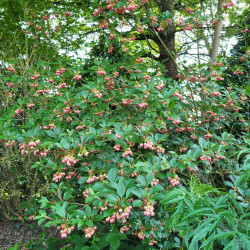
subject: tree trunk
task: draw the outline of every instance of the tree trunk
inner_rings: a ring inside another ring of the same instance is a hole
[[[219,51],[219,49],[221,38],[221,34],[223,25],[223,21],[221,18],[220,20],[216,26],[215,28],[213,40],[212,46],[211,50],[209,54],[211,61],[214,61],[218,55]],[[222,4],[223,6],[223,1],[218,0],[217,13],[217,15],[219,15],[221,14]]]
[[[156,38],[155,42],[156,42],[159,47],[160,56],[159,57],[159,61],[163,63],[165,67],[166,71],[165,72],[165,77],[169,78],[169,77],[175,80],[177,79],[176,74],[177,76],[177,65],[175,61],[176,52],[175,47],[175,28],[174,24],[170,23],[166,26],[166,27],[163,33],[158,33],[160,38]],[[160,0],[159,2],[158,0],[159,8],[161,13],[168,11],[173,14],[173,1],[171,0]]]
[[[176,52],[175,47],[175,37],[174,33],[170,34],[166,36],[163,36],[160,42],[160,43],[158,43],[160,55],[159,57],[159,61],[163,63],[165,67],[166,71],[165,72],[165,77],[169,77],[173,79],[174,80],[176,80],[177,70],[177,65],[175,61],[175,56]],[[163,41],[164,44],[162,44]]]

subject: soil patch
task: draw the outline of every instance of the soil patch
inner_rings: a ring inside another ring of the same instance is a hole
[[[17,243],[19,244],[28,242],[31,240],[33,241],[35,245],[38,240],[41,233],[46,233],[46,238],[52,237],[53,236],[58,238],[59,240],[60,236],[55,228],[48,228],[44,229],[40,226],[37,225],[37,221],[14,222],[9,222],[1,221],[0,219],[0,250],[5,250],[13,246]]]

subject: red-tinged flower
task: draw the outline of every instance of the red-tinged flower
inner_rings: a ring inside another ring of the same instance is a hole
[[[224,81],[224,78],[218,76],[217,78],[216,76],[216,80],[223,81]]]
[[[6,84],[8,88],[14,87],[15,85],[11,82],[10,82]]]
[[[144,32],[144,28],[142,26],[138,26],[136,30],[138,31],[136,32],[143,33]]]
[[[212,23],[213,26],[215,26],[219,23],[218,22],[217,20],[213,20]]]
[[[66,12],[63,14],[67,17],[71,17],[71,13],[67,12]]]
[[[138,7],[138,5],[133,3],[132,3],[127,6],[127,10],[133,12],[131,11],[135,11]]]
[[[186,26],[182,29],[185,30],[192,30],[193,28],[194,27],[190,24],[188,23],[184,25]]]
[[[192,76],[192,77],[188,79],[188,80],[192,82],[196,82],[197,80],[198,79],[194,76]]]
[[[222,8],[227,9],[234,6],[235,5],[231,2],[229,2],[227,3],[223,5],[222,4]]]
[[[194,9],[188,8],[186,8],[185,11],[189,13],[195,12],[194,11]]]
[[[246,27],[245,29],[240,31],[240,33],[247,33],[248,29]]]
[[[239,75],[237,74],[243,75],[244,74],[242,70],[241,72],[239,69],[235,69],[237,70],[233,72],[233,75]]]
[[[43,20],[47,21],[48,19],[49,21],[50,16],[43,16]]]
[[[78,75],[74,76],[73,79],[77,81],[80,80],[81,80],[82,76]]]
[[[5,69],[12,72],[16,72],[15,71],[14,67],[10,66],[12,67],[8,67]]]

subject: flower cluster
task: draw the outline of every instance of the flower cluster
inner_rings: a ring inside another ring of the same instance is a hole
[[[124,157],[124,158],[128,156],[132,156],[133,154],[130,148],[127,148],[123,154],[122,153],[122,157]]]
[[[176,186],[180,184],[180,179],[177,174],[176,176],[175,174],[174,178],[169,177],[168,179],[171,185],[171,187],[172,187]]]
[[[79,160],[74,157],[75,156],[70,155],[66,155],[66,157],[65,155],[61,162],[66,164],[67,166],[72,167],[76,164]]]
[[[56,228],[58,229],[56,230],[60,230],[61,238],[64,239],[62,238],[67,238],[69,234],[72,234],[70,233],[74,230],[74,226],[68,227],[67,228],[66,224],[62,223],[64,224],[62,224]]]
[[[96,225],[95,227],[88,227],[90,226],[86,227],[85,226],[84,230],[83,230],[85,234],[85,238],[91,238],[94,234],[97,229]]]
[[[132,206],[129,206],[127,207],[123,210],[122,208],[118,209],[118,211],[113,213],[112,215],[106,218],[106,222],[113,223],[117,220],[117,221],[122,220],[123,224],[124,223],[126,222],[126,218],[129,219],[129,216],[132,210]]]
[[[53,181],[57,183],[58,183],[60,179],[63,179],[61,178],[65,176],[65,173],[57,173],[53,175]]]

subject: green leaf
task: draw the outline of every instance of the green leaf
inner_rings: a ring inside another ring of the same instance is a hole
[[[64,97],[58,97],[57,100],[64,103],[66,100]]]
[[[175,105],[175,101],[171,98],[170,102],[169,103],[169,109],[173,109]]]
[[[224,249],[222,250],[238,250],[236,242],[236,237],[235,237],[228,243],[230,244],[226,245]],[[211,244],[213,243],[212,241]],[[208,247],[207,249],[209,249]]]
[[[103,219],[104,217],[105,216],[101,214],[97,214],[99,215],[94,216],[94,221],[99,221]]]
[[[122,198],[124,196],[125,192],[125,187],[123,183],[119,183],[117,187],[117,191],[118,195]]]
[[[90,135],[86,138],[85,142],[87,142],[92,140],[97,136],[95,135]]]
[[[89,203],[94,199],[96,198],[93,196],[89,196],[91,197],[87,197],[85,200],[85,203]]]
[[[9,247],[8,250],[18,250],[19,249],[19,245],[17,243],[13,246],[15,247]]]
[[[146,179],[147,177],[147,183],[148,185],[151,184],[152,180],[153,182],[154,177],[153,173],[150,172],[148,173]]]
[[[188,249],[190,250],[197,249],[199,249],[194,247],[197,246],[197,242],[202,239],[208,234],[209,230],[209,226],[208,226],[204,228],[195,228],[197,229],[192,232],[192,237],[194,234],[194,236]]]
[[[80,218],[84,218],[85,214],[86,213],[82,210],[77,210],[78,214]]]
[[[110,240],[110,244],[111,248],[115,250],[119,248],[120,244],[120,238],[116,237],[112,237]]]
[[[238,232],[238,235],[240,239],[243,244],[243,246],[244,244],[246,248],[244,249],[248,249],[250,245],[250,239],[248,235]]]
[[[47,130],[46,133],[48,135],[51,137],[55,138],[56,136],[56,135],[53,131],[49,130]]]
[[[114,204],[117,202],[118,202],[119,198],[120,197],[115,194],[109,194],[108,196],[107,194],[106,201]]]
[[[126,3],[126,1],[119,1],[117,4],[118,9],[119,8],[123,7]]]
[[[92,227],[94,226],[93,222],[91,220],[87,220],[86,223],[87,226]]]
[[[199,144],[203,150],[205,147],[206,149],[207,143],[203,138],[199,138]]]
[[[63,147],[64,148],[69,149],[70,148],[70,144],[68,142],[66,138],[63,138],[60,142],[60,143]]]
[[[60,134],[60,130],[56,127],[54,127],[53,130],[56,135],[59,135]]]
[[[45,220],[46,222],[46,218],[41,218],[40,220],[39,218],[38,225],[42,224]]]
[[[71,187],[71,189],[66,190],[63,197],[64,200],[68,200],[72,198],[73,196],[70,194],[74,191]]]
[[[141,175],[140,174],[137,178],[142,185],[142,186],[146,186],[146,182],[145,178]]]
[[[157,186],[153,186],[150,190],[148,194],[151,195],[158,193],[161,189],[162,191],[162,187],[159,185],[155,185]]]
[[[117,144],[121,145],[125,147],[127,147],[127,145],[126,141],[121,139],[118,139],[114,142]]]
[[[194,152],[192,158],[194,160],[201,155],[202,151],[200,148],[197,148]]]
[[[106,237],[106,241],[110,242],[109,241],[112,239],[110,238],[116,237],[116,234],[112,232],[111,232],[107,234]]]
[[[65,209],[66,205],[65,204],[67,203],[64,203],[61,207],[60,204],[56,204],[56,213],[60,216],[64,218],[65,218],[66,213]]]
[[[43,216],[36,216],[32,219],[35,220],[43,218]]]
[[[86,177],[82,177],[78,179],[78,183],[81,184],[85,183],[88,178]]]
[[[85,90],[82,90],[80,93],[81,96],[85,98],[87,98],[88,94]]]
[[[92,213],[91,210],[91,209],[88,205],[85,209],[85,213],[87,217],[90,217]]]
[[[134,200],[133,203],[133,207],[139,207],[143,205],[143,201],[139,200]]]
[[[250,88],[249,84],[246,88],[246,92],[249,96],[250,94]]]
[[[109,170],[108,173],[108,179],[112,182],[116,179],[116,175],[117,169],[113,168]]]
[[[212,214],[213,210],[210,208],[202,208],[197,210],[196,210],[190,213],[183,218],[183,220],[187,219],[189,217],[194,217],[194,215],[202,215],[206,212],[211,212]]]
[[[234,231],[230,231],[228,232],[221,232],[213,236],[211,236],[203,243],[201,247],[203,247],[210,243],[210,242],[214,242],[212,241],[219,239],[227,238],[236,234],[235,233]]]
[[[184,190],[180,189],[176,189],[172,191],[170,191],[170,192],[166,194],[165,198],[159,203],[163,204],[174,203],[179,201],[183,199],[184,199],[185,195]]]

